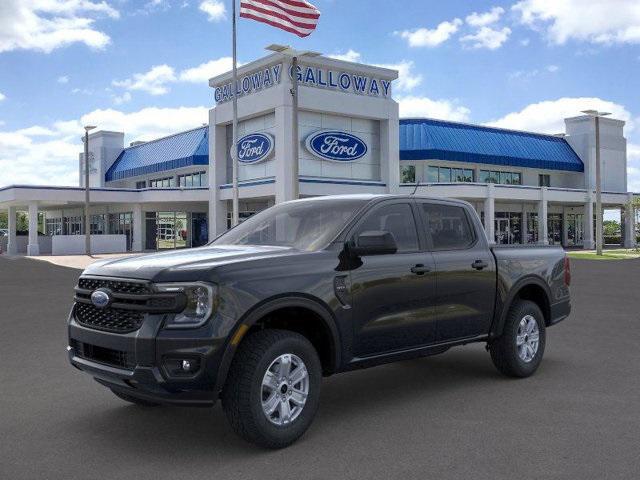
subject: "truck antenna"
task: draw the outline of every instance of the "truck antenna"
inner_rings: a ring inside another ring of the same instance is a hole
[[[412,196],[416,194],[418,187],[422,184],[418,181],[418,183],[417,181],[414,189],[411,195]]]

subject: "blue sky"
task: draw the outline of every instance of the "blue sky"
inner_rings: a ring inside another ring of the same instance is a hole
[[[239,60],[246,62],[265,55],[264,46],[273,43],[285,43],[355,61],[398,67],[401,79],[393,86],[403,116],[426,116],[553,133],[564,131],[562,119],[588,108],[605,109],[628,122],[630,188],[640,192],[640,3],[636,0],[522,0],[518,1],[314,0],[322,13],[317,31],[305,40],[252,21],[239,21]],[[82,123],[93,122],[105,129],[125,130],[127,141],[152,138],[199,125],[207,120],[206,112],[214,103],[206,79],[230,67],[230,0],[155,0],[1,0],[0,13],[0,185],[29,183],[77,184],[77,156]]]

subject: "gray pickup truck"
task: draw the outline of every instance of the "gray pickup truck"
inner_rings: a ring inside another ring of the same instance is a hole
[[[279,448],[293,443],[310,426],[319,402],[322,376],[394,361],[442,353],[454,346],[485,341],[496,368],[508,376],[528,377],[540,366],[545,346],[547,328],[570,315],[570,265],[562,248],[537,246],[497,248],[489,245],[477,213],[467,202],[407,196],[359,195],[306,199],[280,204],[253,216],[204,247],[97,262],[85,270],[79,278],[68,323],[70,362],[126,401],[143,406],[161,405],[212,406],[219,398],[234,430],[247,440],[266,447]]]

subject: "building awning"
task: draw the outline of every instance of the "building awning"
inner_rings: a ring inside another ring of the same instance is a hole
[[[442,160],[543,169],[583,172],[584,166],[581,160],[564,138],[557,136],[516,131],[430,119],[401,119],[400,124],[400,160]]]
[[[159,139],[124,149],[105,175],[105,181],[111,181],[196,165],[208,165],[209,161],[208,150],[208,125]]]

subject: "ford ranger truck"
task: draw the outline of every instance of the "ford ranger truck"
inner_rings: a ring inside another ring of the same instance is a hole
[[[142,406],[165,404],[188,406],[213,406],[219,398],[232,428],[244,439],[267,448],[284,448],[308,430],[318,407],[323,376],[384,363],[443,353],[451,347],[483,341],[497,370],[510,377],[528,377],[536,371],[544,354],[547,328],[566,318],[570,312],[570,267],[562,248],[536,245],[499,247],[489,245],[481,221],[471,205],[463,201],[387,195],[348,195],[305,199],[282,203],[260,212],[203,247],[96,262],[83,271],[75,288],[75,301],[68,320],[70,364],[89,374],[123,400]]]

